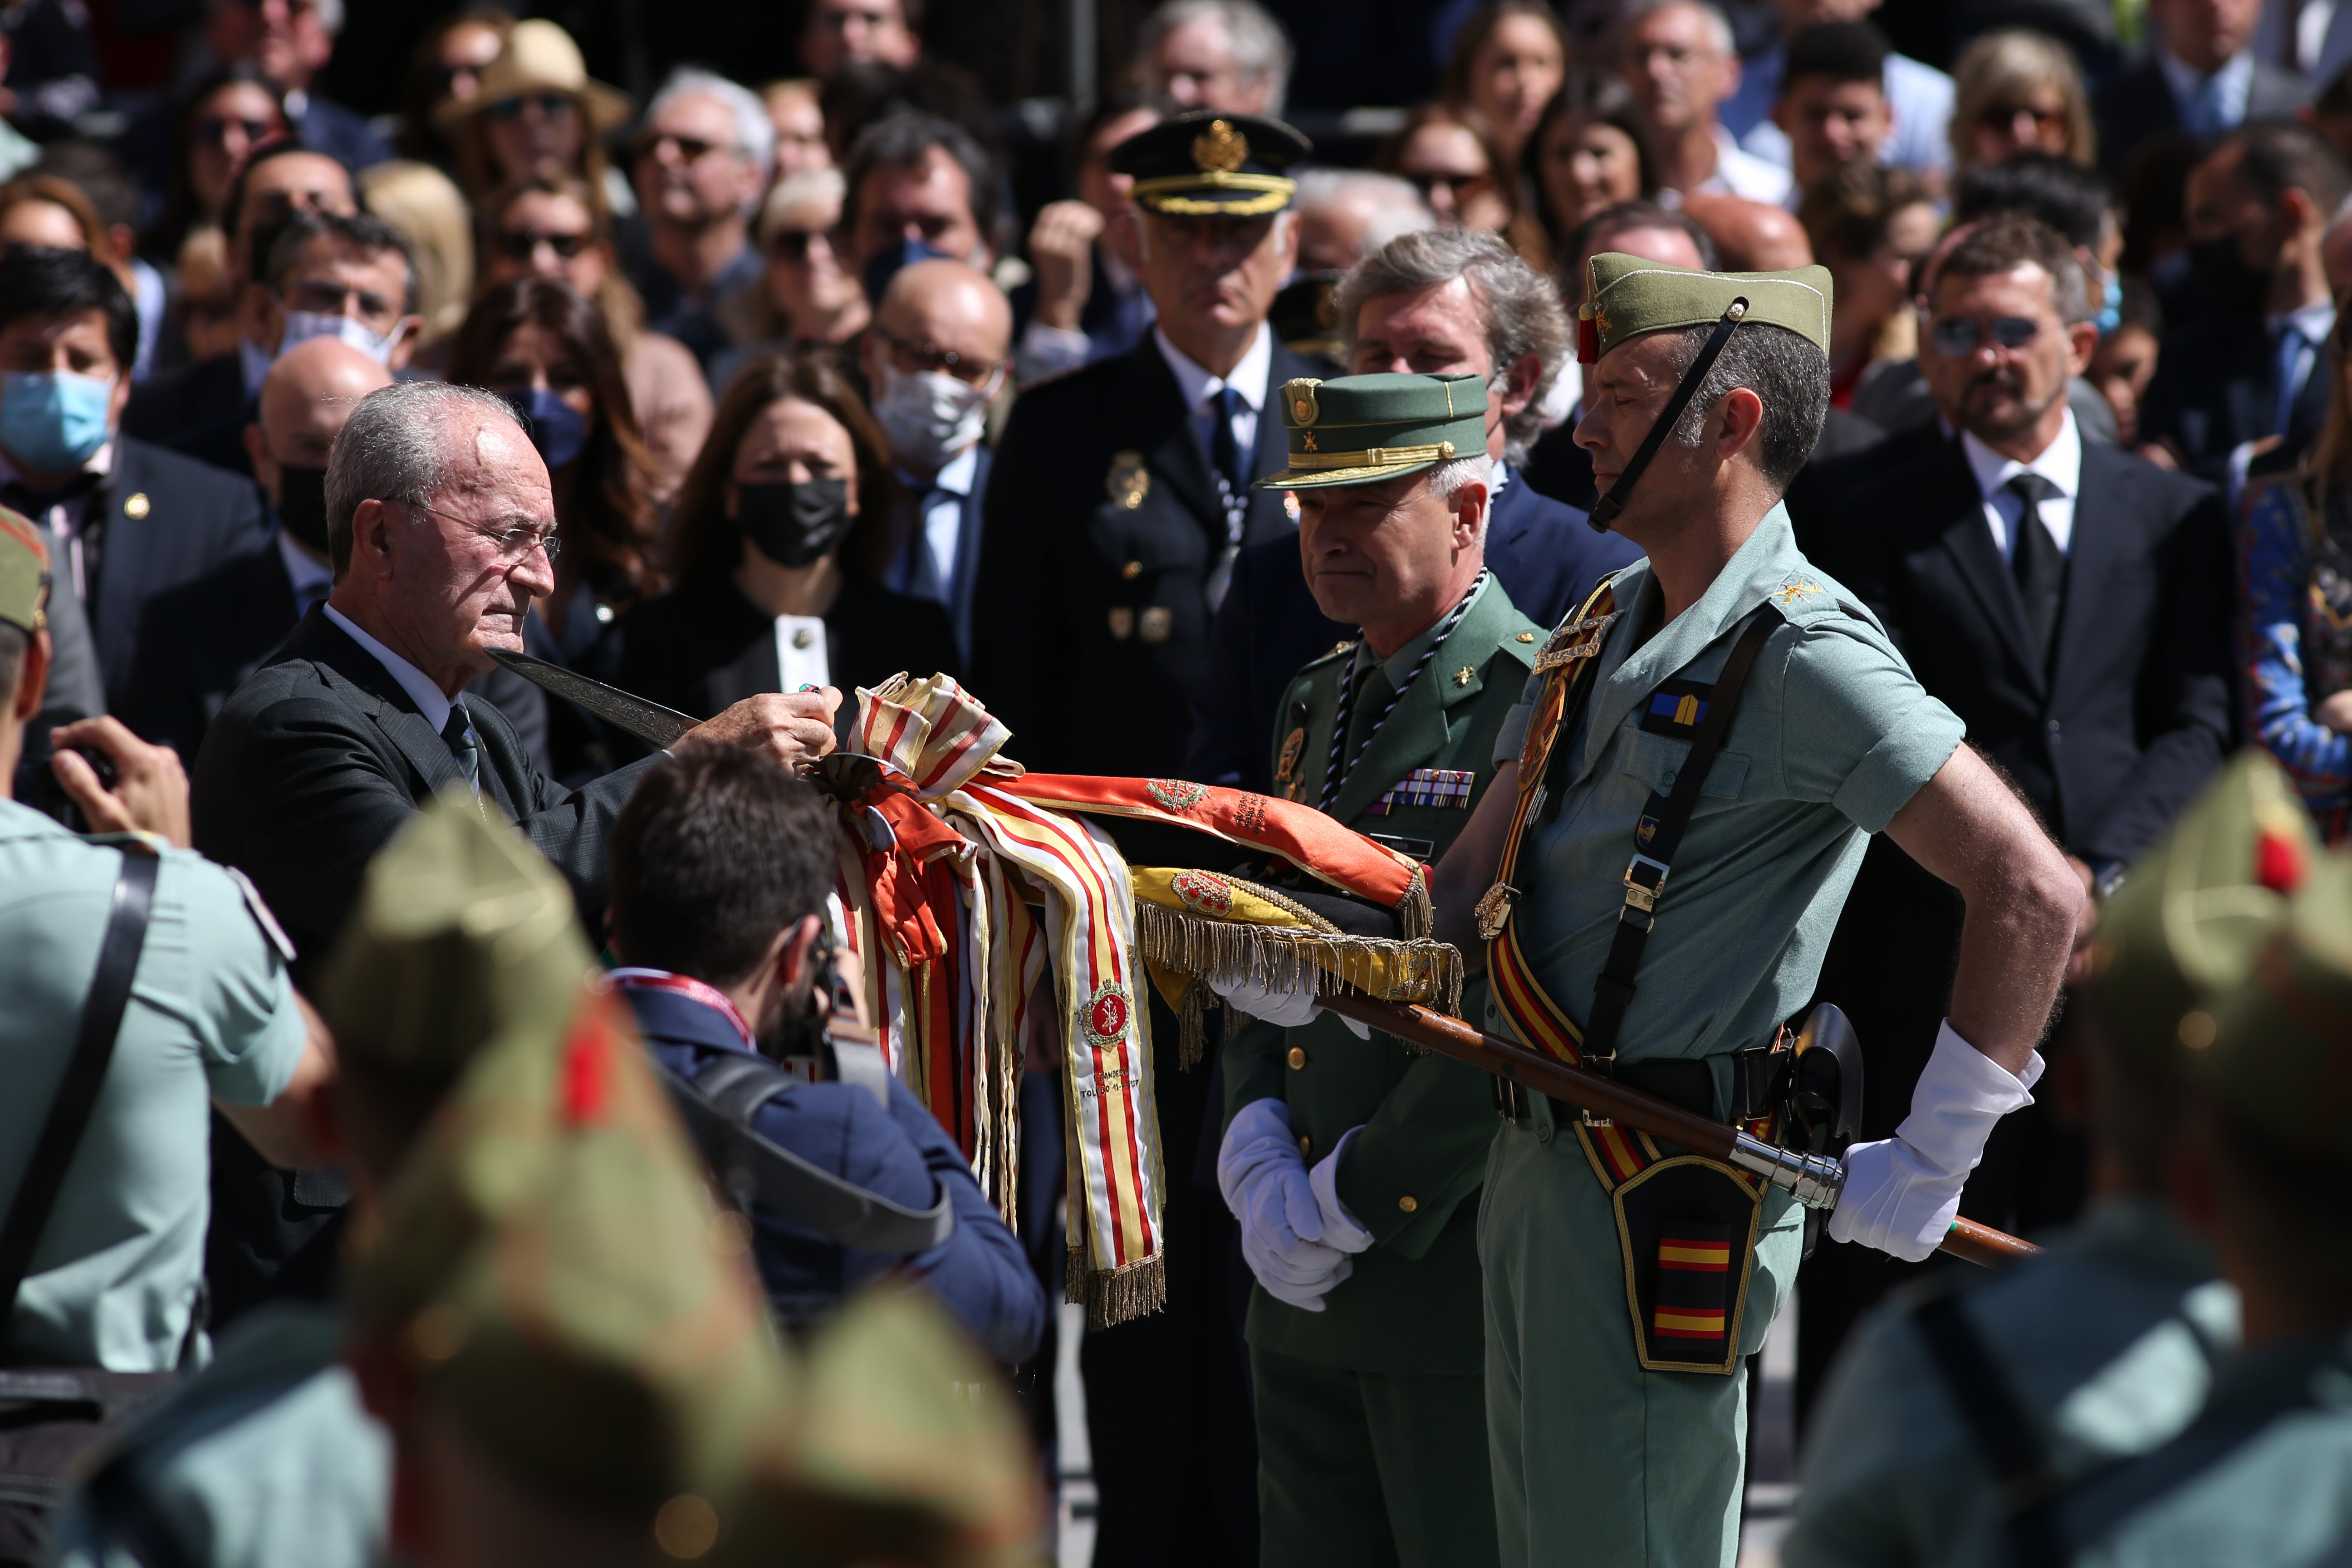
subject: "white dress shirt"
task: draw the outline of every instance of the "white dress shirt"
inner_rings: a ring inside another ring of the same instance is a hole
[[[933,581],[939,585],[942,604],[955,604],[959,570],[969,564],[960,560],[964,503],[970,497],[977,466],[978,446],[973,446],[958,454],[928,482],[902,474],[909,489],[920,496],[921,511],[917,537],[929,555]],[[908,561],[894,587],[909,592],[919,578]]]
[[[1790,171],[1742,149],[1728,131],[1718,123],[1714,130],[1717,156],[1713,172],[1697,187],[1697,194],[1727,195],[1777,207],[1790,201],[1795,182]]]
[[[420,670],[364,630],[330,603],[324,606],[325,616],[346,633],[382,665],[411,700],[436,734],[444,731],[455,702]]]
[[[2043,499],[2039,509],[2041,519],[2063,556],[2069,552],[2075,504],[2081,483],[2082,443],[2072,410],[2066,412],[2056,438],[2031,463],[2021,462],[1990,449],[1971,432],[1961,432],[1963,451],[1979,489],[1984,514],[1997,551],[2010,560],[2024,503],[2017,492],[2005,487],[2020,473],[2033,472],[2048,481],[2057,492]]]
[[[2236,128],[2246,120],[2254,69],[2252,50],[2242,49],[2209,78],[2159,46],[2153,52],[2160,71],[2171,93],[2181,126],[2196,133],[2210,133]],[[2221,121],[2217,126],[2200,127],[2194,123],[2195,106],[2209,79],[2214,84]]]
[[[1232,425],[1237,450],[1247,459],[1255,452],[1260,413],[1269,394],[1272,341],[1269,328],[1262,321],[1251,346],[1227,377],[1215,376],[1171,342],[1161,327],[1155,325],[1152,336],[1164,360],[1178,383],[1187,411],[1197,419],[1204,413],[1211,399],[1230,384],[1239,395]]]
[[[296,614],[300,616],[313,600],[324,598],[331,589],[333,575],[331,566],[317,561],[294,542],[281,527],[276,537],[276,546],[288,573],[294,596]]]

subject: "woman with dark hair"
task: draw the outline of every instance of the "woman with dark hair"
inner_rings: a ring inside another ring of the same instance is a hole
[[[1521,214],[1510,233],[1514,244],[1532,266],[1549,273],[1556,260],[1573,259],[1563,253],[1568,239],[1587,217],[1624,201],[1654,198],[1659,189],[1659,163],[1632,89],[1615,73],[1582,68],[1570,72],[1559,91],[1545,107],[1520,155]]]
[[[1470,117],[1495,147],[1500,167],[1514,166],[1546,106],[1560,87],[1570,58],[1565,32],[1547,0],[1488,0],[1465,20],[1453,36],[1441,89],[1442,101]]]
[[[709,437],[679,493],[667,538],[674,592],[637,610],[624,649],[621,685],[695,716],[720,711],[742,696],[833,685],[848,693],[904,670],[918,677],[957,670],[957,652],[949,613],[937,602],[891,591],[879,584],[889,543],[884,497],[891,463],[884,433],[829,354],[764,355],[745,367],[721,398]],[[836,726],[846,736],[854,713],[845,703]]]
[[[285,108],[285,88],[247,62],[222,68],[201,81],[190,96],[182,119],[163,216],[146,239],[146,253],[164,261],[173,258],[192,228],[218,225],[235,176],[257,147],[291,135],[291,123]]]
[[[657,589],[656,519],[646,489],[646,460],[619,360],[597,308],[559,280],[530,276],[494,286],[478,299],[455,337],[446,379],[498,393],[521,416],[550,472],[562,552],[555,560],[555,590],[525,624],[526,647],[533,654],[609,681],[618,673],[618,626],[638,601]],[[564,702],[549,703],[549,772],[572,788],[627,759],[602,723]]]
[[[1484,116],[1434,101],[1417,107],[1376,154],[1373,166],[1379,171],[1397,174],[1417,187],[1442,226],[1503,231],[1513,215],[1508,186],[1496,174],[1503,166],[1483,130]]]
[[[502,6],[477,3],[447,15],[426,30],[413,53],[404,89],[398,147],[403,157],[436,165],[446,173],[455,174],[455,148],[436,121],[443,103],[469,101],[479,93],[483,71],[501,52],[517,18]]]

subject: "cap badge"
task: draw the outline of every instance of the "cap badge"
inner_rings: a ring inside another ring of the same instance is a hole
[[[1213,121],[1192,142],[1192,154],[1198,169],[1204,173],[1230,173],[1239,168],[1248,157],[1250,149],[1246,138],[1222,118]]]
[[[1319,452],[1316,433],[1310,429],[1304,432],[1302,439],[1302,450],[1307,452]]]
[[[1319,408],[1315,391],[1323,383],[1318,378],[1294,378],[1286,383],[1284,388],[1284,397],[1294,426],[1306,426],[1314,425],[1319,416]]]
[[[1122,450],[1115,454],[1112,466],[1106,479],[1106,488],[1110,499],[1124,510],[1134,510],[1140,507],[1150,489],[1150,474],[1141,453],[1131,450]]]

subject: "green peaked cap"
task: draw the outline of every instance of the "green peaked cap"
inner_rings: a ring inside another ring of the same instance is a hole
[[[516,1028],[560,1028],[581,981],[594,966],[566,884],[520,831],[456,790],[426,804],[375,857],[322,980],[319,1003],[341,1052],[395,1070],[444,1075],[461,1065],[487,1043]]]
[[[45,627],[45,606],[50,581],[47,552],[35,526],[20,513],[0,507],[0,619],[30,633]]]
[[[2290,897],[2319,854],[2318,835],[2280,765],[2262,752],[2248,750],[2231,761],[2189,807],[2164,838],[2133,864],[2122,887],[2101,911],[2093,947],[2094,983],[2103,1016],[2143,1060],[2169,1061],[2181,1046],[2200,1050],[2212,1039],[2211,1000],[2243,977],[2264,942],[2286,918]]]
[[[1445,375],[1383,373],[1322,380],[1297,377],[1279,387],[1280,410],[1288,436],[1288,467],[1255,482],[1257,489],[1298,489],[1372,483],[1465,457],[1486,455],[1487,394],[1484,379],[1475,374]]]
[[[2192,1063],[2215,1097],[2249,1127],[2298,1153],[2334,1163],[2352,1162],[2352,858],[2339,850],[2318,858],[2293,896],[2284,921],[2259,952],[2242,978],[2214,1004],[2211,1046],[2191,1053]]]
[[[1742,323],[1782,327],[1807,339],[1827,354],[1833,289],[1829,270],[1818,265],[1786,271],[1758,273],[1716,273],[1680,268],[1622,253],[1601,252],[1591,258],[1586,303],[1580,308],[1579,359],[1592,363],[1625,339],[1652,331],[1713,325],[1739,300],[1748,301]]]

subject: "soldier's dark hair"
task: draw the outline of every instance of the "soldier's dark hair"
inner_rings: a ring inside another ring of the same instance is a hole
[[[1674,440],[1691,448],[1701,444],[1706,413],[1731,391],[1746,386],[1758,395],[1764,410],[1755,448],[1758,468],[1776,490],[1784,490],[1810,457],[1822,434],[1830,400],[1828,356],[1811,341],[1787,329],[1759,322],[1736,329],[1675,427]],[[1695,363],[1713,327],[1710,323],[1685,331],[1670,368],[1678,378]]]
[[[2221,147],[2241,146],[2244,152],[2235,172],[2265,203],[2274,203],[2287,188],[2304,190],[2324,219],[2332,216],[2352,188],[2352,174],[2332,144],[2313,127],[2298,120],[2270,119],[2250,121],[2222,142]]]
[[[2089,301],[2085,279],[2079,258],[2059,232],[2034,217],[2022,213],[2002,211],[1972,228],[1937,265],[1927,289],[1932,305],[1945,279],[1954,277],[1980,277],[2005,273],[2025,265],[2038,266],[2051,277],[2053,305],[2061,321],[2069,325],[2092,320],[2095,314]]]
[[[134,303],[112,270],[85,251],[27,246],[12,248],[0,261],[0,329],[27,317],[75,314],[94,309],[104,315],[108,342],[121,374],[129,373],[137,353],[138,324]]]
[[[2342,1194],[2352,1178],[2352,1163],[2288,1146],[2217,1106],[2209,1112],[2204,1131],[2213,1152],[2219,1219],[2231,1228],[2267,1278],[2305,1309],[2337,1319],[2352,1318],[2352,1211],[2342,1203]]]
[[[682,745],[645,774],[615,824],[611,845],[613,935],[616,950],[629,964],[661,968],[723,987],[741,982],[760,964],[778,933],[810,914],[823,915],[835,870],[834,826],[830,812],[817,793],[764,753],[706,743]]]
[[[2094,250],[2100,243],[2109,212],[2116,203],[2111,187],[2100,174],[2062,155],[2036,152],[2017,154],[1999,163],[1972,165],[1961,172],[1956,185],[1952,216],[1956,225],[1973,222],[2000,212],[2020,213],[2033,217],[2058,232],[2071,246]]]
[[[1890,46],[1882,31],[1867,21],[1838,22],[1815,23],[1798,29],[1787,44],[1781,91],[1799,79],[1816,76],[1839,84],[1856,81],[1882,83]]]
[[[406,237],[384,220],[367,214],[350,216],[321,212],[303,212],[293,215],[276,233],[257,279],[274,289],[282,286],[310,245],[321,238],[331,238],[369,255],[390,251],[401,257],[406,279],[403,314],[414,313],[418,308],[418,269]]]

